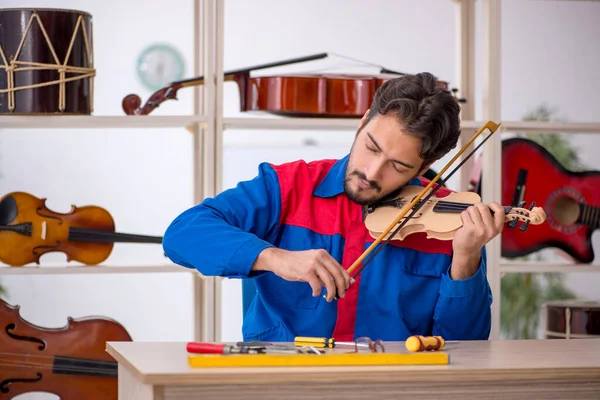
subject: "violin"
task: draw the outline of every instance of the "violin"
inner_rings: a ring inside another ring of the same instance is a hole
[[[115,321],[105,318],[88,318],[78,319],[68,318],[68,324],[61,328],[46,328],[34,325],[24,320],[20,315],[18,306],[11,306],[0,298],[0,397],[10,399],[25,393],[36,392],[44,392],[56,395],[62,400],[79,400],[83,399],[116,400],[118,396],[118,364],[105,350],[106,341],[132,341],[131,337],[124,327]]]
[[[241,112],[261,111],[281,116],[328,118],[361,118],[370,106],[376,91],[385,81],[406,74],[381,67],[380,74],[372,75],[342,74],[297,74],[250,77],[251,71],[325,58],[329,53],[322,53],[313,55],[285,60],[227,72],[224,73],[224,82],[233,81],[238,85]],[[127,115],[148,115],[168,99],[177,99],[177,91],[182,88],[203,85],[204,77],[199,77],[173,82],[153,93],[142,107],[139,95],[129,93],[122,101],[122,108]],[[445,90],[448,90],[448,82],[438,81],[437,85]],[[459,99],[460,103],[467,100]],[[452,89],[454,95],[457,91]]]
[[[378,253],[392,240],[401,240],[413,233],[424,232],[431,238],[450,240],[462,224],[460,213],[474,203],[480,201],[479,195],[473,192],[460,192],[438,197],[433,195],[443,186],[435,183],[439,180],[445,182],[465,164],[468,160],[498,129],[500,124],[493,121],[488,121],[476,132],[440,171],[425,187],[409,185],[401,189],[397,195],[385,200],[377,207],[367,208],[367,215],[365,219],[365,225],[375,241],[350,265],[347,271],[350,276],[350,285],[354,284],[358,275],[365,269]],[[505,221],[509,221],[509,227],[514,228],[520,221],[524,222],[520,229],[525,232],[529,224],[542,224],[546,218],[546,214],[544,210],[532,203],[529,209],[522,208],[526,202],[521,202],[515,207],[504,207]],[[444,179],[440,178],[450,167],[474,142],[485,131],[489,132],[453,170]],[[335,293],[334,299],[339,301],[339,296]]]
[[[21,266],[34,262],[38,264],[41,255],[52,252],[61,252],[67,254],[67,261],[77,261],[91,266],[103,262],[111,253],[115,242],[142,243],[162,243],[162,237],[130,234],[115,232],[115,225],[112,215],[106,210],[98,206],[89,206],[79,207],[72,205],[69,213],[57,213],[47,208],[45,198],[41,199],[24,192],[12,192],[0,198],[0,262],[13,266]]]
[[[463,225],[459,214],[473,204],[481,201],[480,195],[473,192],[452,192],[446,196],[440,197],[432,196],[421,205],[418,201],[419,211],[403,224],[406,217],[401,217],[397,225],[402,224],[401,229],[392,237],[389,233],[385,235],[384,240],[391,236],[391,240],[404,240],[408,235],[425,232],[428,238],[443,240],[452,240],[456,231]],[[376,205],[368,207],[365,224],[372,237],[376,238],[388,228],[389,223],[402,214],[408,212],[407,207],[424,188],[420,186],[406,185],[395,197],[383,201]],[[525,232],[529,224],[540,225],[546,220],[546,214],[541,207],[536,207],[533,201],[529,208],[524,208],[525,202],[521,202],[518,207],[503,206],[505,216],[505,220],[510,228],[515,228],[519,222],[522,222],[521,231]]]

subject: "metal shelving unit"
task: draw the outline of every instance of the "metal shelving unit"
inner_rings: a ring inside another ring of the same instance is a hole
[[[223,52],[224,0],[195,0],[194,5],[194,75],[205,75],[205,85],[194,88],[194,115],[185,116],[34,116],[0,116],[0,129],[105,128],[154,128],[183,127],[194,135],[194,204],[220,192],[222,186],[223,134],[225,130],[240,129],[275,129],[298,130],[304,129],[354,131],[357,119],[275,118],[224,118],[223,113]],[[464,104],[462,111],[463,144],[489,119],[502,123],[500,129],[483,147],[483,179],[486,183],[481,197],[485,203],[501,198],[501,136],[504,131],[521,132],[600,133],[600,123],[565,123],[502,121],[500,113],[500,53],[501,19],[500,0],[481,0],[484,48],[482,72],[484,76],[482,121],[475,121],[474,101]],[[71,266],[0,268],[0,275],[33,274],[81,274],[183,272],[192,274],[194,278],[194,335],[196,340],[221,340],[221,278],[202,277],[198,272],[166,264],[160,265],[75,267]],[[488,276],[494,296],[491,339],[499,339],[500,315],[500,278],[504,272],[600,272],[600,266],[554,263],[529,263],[503,262],[500,256],[500,242],[498,237],[488,244]],[[475,99],[475,0],[451,0],[456,4],[457,32],[457,69],[456,84],[465,98]],[[463,166],[461,173],[461,190],[466,190],[472,159]]]

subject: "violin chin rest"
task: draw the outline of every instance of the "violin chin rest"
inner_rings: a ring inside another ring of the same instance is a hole
[[[0,225],[8,225],[15,220],[17,216],[18,210],[17,204],[15,198],[11,195],[7,195],[0,203]]]

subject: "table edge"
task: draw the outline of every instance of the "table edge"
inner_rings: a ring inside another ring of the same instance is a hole
[[[202,373],[178,374],[143,374],[125,361],[122,365],[132,372],[141,383],[156,385],[194,385],[199,386],[260,384],[264,385],[314,382],[359,383],[395,382],[402,383],[423,380],[423,373],[430,373],[426,380],[430,383],[464,382],[527,381],[565,379],[582,379],[597,380],[600,384],[600,367],[545,368],[507,369],[450,369],[445,366],[426,366],[416,369],[413,365],[409,371],[405,366],[392,367],[388,366],[380,367],[317,367],[270,367],[212,368]]]

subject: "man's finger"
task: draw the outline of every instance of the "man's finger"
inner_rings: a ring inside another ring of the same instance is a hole
[[[494,221],[496,228],[496,230],[500,231],[503,229],[505,221],[505,212],[503,207],[496,202],[492,202],[494,203],[490,203],[490,207],[494,212]]]
[[[332,301],[334,296],[336,293],[336,285],[334,279],[325,266],[321,265],[316,269],[316,272],[322,282],[326,288],[327,292],[327,296],[326,298],[328,302]]]
[[[337,294],[339,298],[344,297],[345,291],[349,282],[344,275],[344,271],[347,276],[347,272],[340,267],[338,265],[333,258],[323,261],[323,264],[334,278],[337,289]]]
[[[484,225],[485,225],[485,230],[492,236],[495,230],[495,223],[490,211],[490,208],[482,203],[477,203],[476,206],[477,207],[481,217]]]
[[[466,210],[460,213],[463,226],[466,226],[473,225],[473,221],[468,211],[469,210]]]
[[[316,274],[312,273],[310,273],[307,278],[307,281],[310,285],[312,289],[312,293],[313,297],[319,296],[321,294],[322,290],[322,283],[320,279],[318,278]]]
[[[481,228],[483,227],[483,222],[482,217],[479,211],[476,206],[472,206],[468,208],[469,214],[473,222],[476,227]]]

